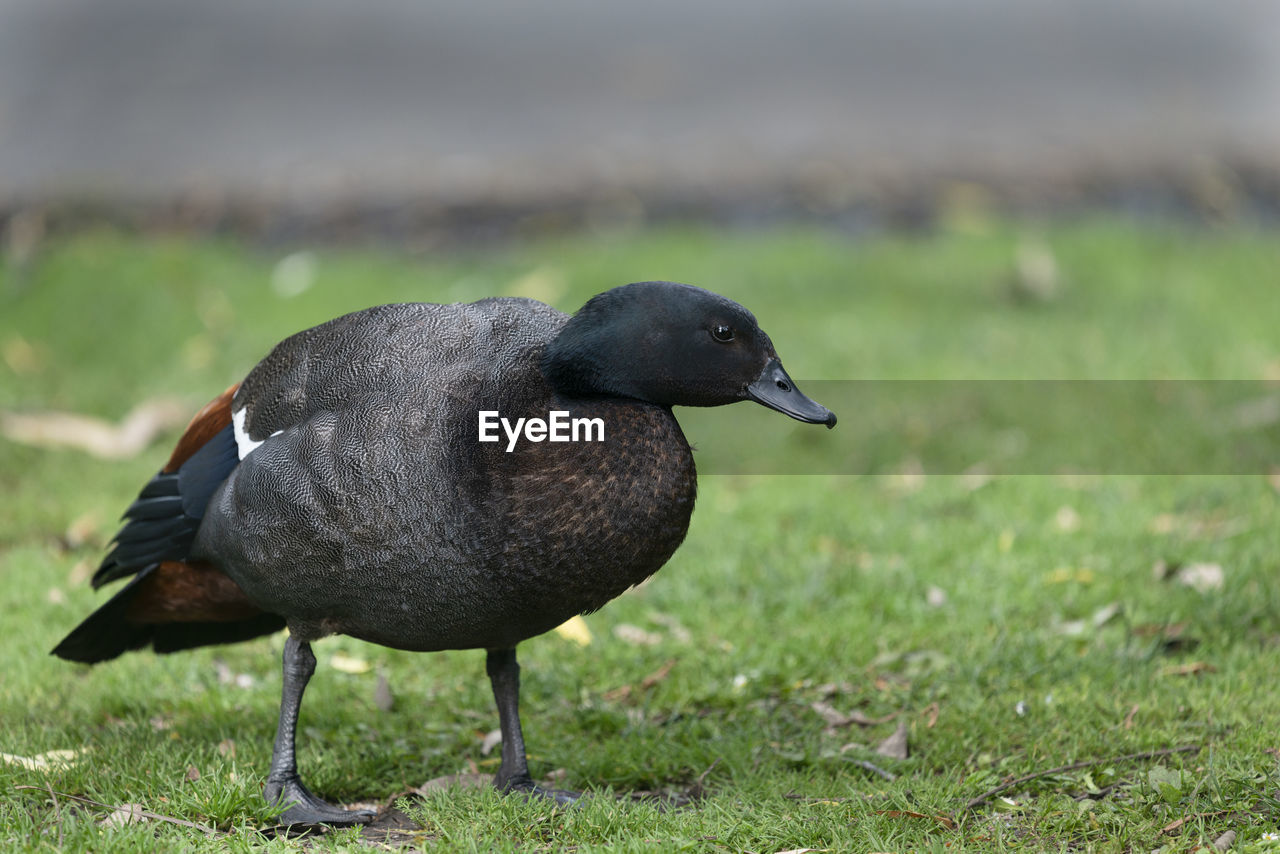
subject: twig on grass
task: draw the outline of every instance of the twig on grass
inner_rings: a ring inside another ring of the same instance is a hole
[[[896,780],[896,775],[868,761],[860,759],[851,759],[845,758],[846,761],[875,774],[890,782]]]
[[[1229,809],[1209,812],[1197,813],[1185,816],[1174,821],[1161,828],[1157,835],[1170,834],[1177,830],[1190,821],[1203,818],[1216,818],[1230,813]]]
[[[811,796],[804,796],[793,792],[787,793],[782,796],[787,799],[810,803],[839,804],[858,799],[849,797],[833,797]]]
[[[152,819],[181,826],[197,829],[209,835],[226,835],[222,831],[200,824],[144,810],[139,810],[135,814],[140,817]],[[108,810],[115,811],[117,807],[103,803],[81,796],[60,792],[54,792],[51,787],[47,790],[52,794],[78,802]],[[30,790],[45,791],[44,787],[23,785],[14,787],[18,790]]]
[[[54,820],[58,827],[58,848],[61,850],[63,846],[63,831],[61,823],[60,808],[60,803],[50,783],[46,780],[45,785],[50,794],[54,804],[55,812]]]
[[[1163,756],[1185,753],[1195,753],[1203,749],[1203,745],[1186,745],[1181,747],[1142,752],[1113,757],[1081,761],[1036,772],[1022,776],[1001,784],[968,801],[960,811],[965,812],[985,803],[997,795],[1013,787],[1034,779],[1102,764],[1117,763],[1157,758]]]
[[[705,789],[704,784],[707,777],[716,766],[721,763],[721,758],[717,757],[706,770],[700,774],[686,792],[686,796],[692,801],[699,800],[705,796]]]

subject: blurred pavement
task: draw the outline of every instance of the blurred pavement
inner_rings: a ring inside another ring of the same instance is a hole
[[[997,175],[1193,167],[1204,160],[1237,158],[1280,167],[1280,4],[1259,0],[906,0],[895,4],[860,0],[655,0],[628,4],[578,0],[427,2],[422,0],[0,0],[0,204],[61,197],[157,200],[192,192],[313,203],[352,198],[535,199],[608,187],[656,193],[740,191],[782,180],[828,186],[950,170]]]

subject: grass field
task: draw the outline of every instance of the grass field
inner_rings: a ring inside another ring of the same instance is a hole
[[[421,827],[382,843],[444,850],[935,851],[1194,851],[1234,831],[1234,850],[1280,850],[1280,723],[1280,479],[1274,476],[920,476],[907,468],[886,476],[706,476],[688,541],[656,579],[585,619],[594,639],[585,647],[554,632],[521,645],[524,726],[534,773],[594,794],[575,809],[502,798],[486,789],[432,791],[401,802]],[[300,255],[218,241],[86,233],[7,258],[0,284],[0,411],[68,411],[117,420],[144,399],[175,398],[190,412],[240,378],[277,339],[336,314],[380,302],[526,294],[572,311],[589,295],[628,280],[663,278],[694,282],[740,300],[758,316],[795,379],[1280,379],[1280,244],[1270,232],[1183,229],[1102,219],[1025,228],[995,223],[927,236],[849,240],[815,231],[724,233],[675,228],[625,237],[580,237],[438,253],[324,249]],[[343,850],[361,844],[359,830],[300,840],[259,835],[272,822],[259,797],[276,722],[282,637],[164,657],[139,652],[91,669],[51,658],[47,651],[103,598],[86,583],[124,507],[165,458],[179,426],[138,454],[117,461],[0,439],[0,721],[0,848],[7,850]],[[315,645],[320,664],[303,706],[299,759],[304,779],[330,801],[383,803],[434,778],[497,768],[482,740],[498,723],[479,651],[412,655],[335,637]],[[71,796],[213,828],[214,834],[168,820],[107,821],[108,810]],[[906,759],[875,751],[895,731],[910,744]],[[728,432],[745,405],[710,412]],[[751,424],[789,434],[793,423],[779,416]],[[35,760],[57,750],[82,751],[66,764]],[[1001,783],[1039,774],[969,806]],[[661,811],[645,792],[677,805]]]

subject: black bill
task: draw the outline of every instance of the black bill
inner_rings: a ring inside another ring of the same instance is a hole
[[[798,390],[778,359],[774,358],[767,363],[759,378],[745,388],[747,395],[756,402],[804,422],[825,424],[829,429],[835,426],[837,419],[835,414],[806,396]]]

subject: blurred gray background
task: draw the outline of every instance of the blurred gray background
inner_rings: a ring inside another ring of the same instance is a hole
[[[405,0],[0,0],[0,205],[62,199],[161,201],[187,196],[277,200],[299,205],[425,198],[452,205],[497,200],[532,202],[589,193],[752,195],[790,184],[838,208],[852,194],[936,175],[967,175],[1009,185],[1103,175],[1188,174],[1229,162],[1267,171],[1280,166],[1280,4],[1266,0],[902,0],[719,0],[426,2]]]

